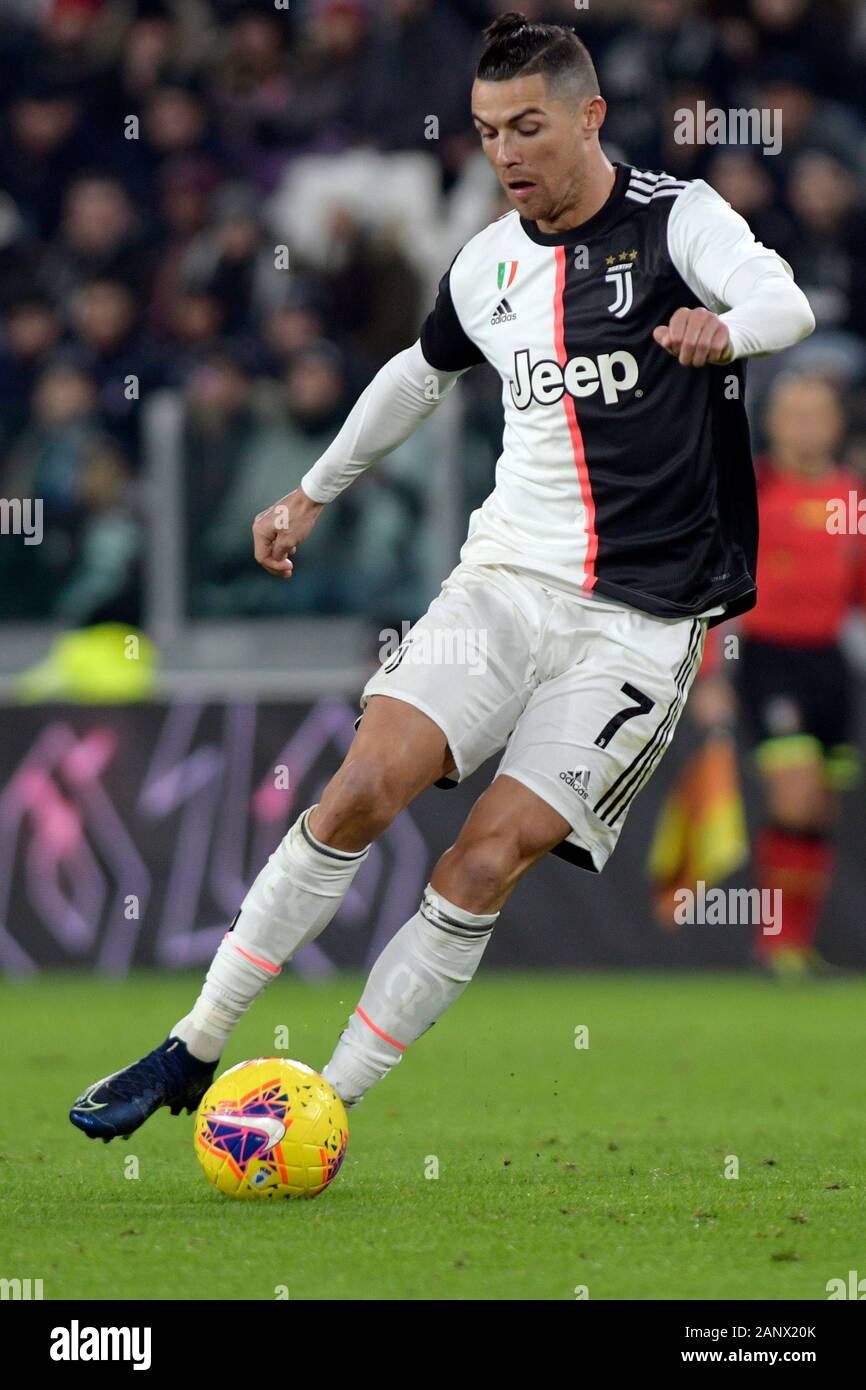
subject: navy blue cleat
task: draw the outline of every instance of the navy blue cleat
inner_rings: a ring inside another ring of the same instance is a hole
[[[173,1114],[194,1113],[213,1079],[216,1063],[203,1062],[190,1055],[183,1040],[170,1037],[158,1047],[133,1064],[90,1085],[74,1103],[69,1114],[71,1122],[89,1137],[102,1139],[107,1142],[116,1137],[127,1137],[140,1127],[157,1109],[167,1105]]]

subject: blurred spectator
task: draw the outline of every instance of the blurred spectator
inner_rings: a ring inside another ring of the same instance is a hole
[[[183,157],[207,160],[224,177],[229,170],[226,153],[214,120],[212,109],[196,78],[184,80],[176,73],[172,78],[163,80],[143,96],[140,140],[128,142],[130,164],[138,188],[154,199],[158,191],[159,173],[165,161]]]
[[[0,144],[0,174],[3,188],[12,196],[31,230],[40,236],[51,237],[57,229],[66,181],[87,158],[87,142],[82,129],[83,102],[74,92],[31,80],[29,90],[13,89],[12,101],[7,109]]]
[[[85,371],[70,363],[62,363],[45,369],[37,378],[31,400],[29,423],[13,443],[7,458],[7,487],[11,495],[41,497],[52,518],[65,520],[72,515],[77,504],[84,452],[98,432],[97,393],[95,382]]]
[[[32,6],[38,19],[38,28],[24,54],[36,71],[56,81],[72,84],[82,88],[100,72],[107,61],[114,19],[112,5],[103,0],[49,0]]]
[[[380,614],[389,618],[397,614],[419,613],[422,607],[416,530],[423,513],[418,477],[411,468],[402,472],[399,451],[383,466],[364,474],[344,507],[332,513],[333,540],[319,536],[318,545],[324,548],[319,568],[327,572],[328,598],[335,603],[335,611]],[[347,393],[347,378],[342,357],[333,345],[321,340],[306,347],[294,356],[284,378],[285,421],[283,428],[286,452],[299,478],[329,444],[351,402]]]
[[[336,210],[330,222],[331,251],[326,282],[336,315],[335,323],[340,332],[348,336],[365,355],[372,369],[378,369],[390,356],[408,346],[417,333],[421,310],[418,279],[394,230],[387,227],[372,230],[348,210]]]
[[[320,439],[300,451],[301,436],[293,437],[262,409],[243,363],[226,352],[211,356],[192,372],[187,383],[186,492],[187,532],[191,540],[187,558],[190,614],[203,617],[313,610],[334,611],[334,601],[329,599],[330,570],[323,560],[333,519],[328,516],[320,534],[318,527],[305,548],[305,562],[291,582],[272,586],[248,564],[250,530],[255,514],[292,488],[325,446]]]
[[[54,285],[59,294],[69,293],[85,281],[97,277],[120,279],[142,291],[147,289],[150,270],[150,258],[138,216],[125,189],[119,180],[99,174],[88,174],[71,183],[63,203],[63,213],[54,260]]]
[[[784,177],[799,154],[805,151],[818,150],[833,155],[842,165],[851,164],[862,178],[866,173],[866,126],[857,114],[837,100],[818,95],[819,78],[813,55],[791,53],[771,58],[763,65],[755,92],[756,105],[780,113],[782,137],[781,151],[773,157],[773,172],[778,177]]]
[[[334,345],[320,339],[296,353],[284,376],[280,396],[268,406],[256,399],[250,380],[236,361],[214,359],[189,379],[188,496],[191,535],[197,536],[190,558],[191,612],[200,616],[301,612],[417,612],[421,601],[415,528],[422,510],[417,488],[385,467],[364,476],[342,508],[325,508],[304,547],[303,561],[289,582],[273,584],[249,565],[249,532],[255,515],[294,487],[331,441],[349,404],[342,359]]]
[[[71,563],[57,588],[51,614],[71,626],[77,627],[121,619],[136,625],[141,620],[140,569],[142,535],[140,523],[131,506],[130,474],[125,457],[111,440],[96,437],[87,451],[81,476],[79,502],[84,515],[80,527],[76,528]]]
[[[195,239],[206,227],[211,211],[214,191],[218,184],[218,173],[207,160],[182,158],[167,161],[160,172],[158,211],[160,227],[160,255],[153,274],[148,311],[149,326],[157,337],[166,337],[170,331],[173,306],[184,285],[184,268],[189,251]]]
[[[127,461],[116,445],[99,432],[96,385],[86,373],[71,365],[60,364],[41,373],[33,393],[30,422],[13,443],[3,470],[3,495],[38,500],[43,508],[43,535],[40,545],[25,546],[21,537],[6,537],[0,553],[0,615],[6,619],[47,616],[78,624],[121,618],[134,622],[140,611],[137,566],[140,549],[140,528],[134,517],[133,493]]]
[[[211,85],[222,131],[234,163],[256,179],[263,190],[269,190],[284,161],[286,146],[291,137],[294,110],[305,105],[290,80],[287,61],[288,42],[293,28],[292,10],[245,5],[234,12],[224,33],[221,54],[211,72]]]
[[[608,42],[599,44],[597,66],[602,92],[609,104],[604,130],[605,141],[627,151],[630,162],[652,168],[662,167],[665,160],[692,165],[700,158],[701,149],[672,143],[672,111],[702,96],[711,105],[726,104],[731,68],[712,25],[688,0],[648,0],[641,8],[641,23],[621,25]],[[684,167],[672,171],[690,176]]]
[[[839,62],[840,48],[845,42],[845,5],[804,0],[746,0],[730,0],[714,7],[723,17],[719,34],[727,51],[744,74],[751,74],[771,59],[808,54],[813,70],[816,90],[824,95],[847,101],[856,95],[852,66]]]
[[[732,205],[748,222],[758,240],[790,261],[794,253],[796,239],[793,219],[779,203],[776,187],[768,166],[768,161],[752,148],[722,148],[712,156],[703,175],[714,189]]]
[[[26,423],[30,397],[37,378],[51,353],[59,344],[62,334],[62,326],[58,312],[51,301],[32,294],[9,305],[3,318],[0,346],[0,450],[6,449],[12,438],[20,432]]]
[[[160,377],[152,349],[139,329],[136,302],[130,289],[120,280],[98,279],[87,283],[78,290],[72,303],[72,320],[77,340],[76,359],[87,371],[99,391],[98,401],[104,423],[128,452],[136,448],[139,404],[159,383]]]
[[[368,65],[371,5],[364,0],[315,0],[310,9],[309,22],[290,64],[292,98],[287,119],[286,133],[297,148],[314,151],[344,149],[365,139],[366,131],[360,115],[370,79]]]
[[[192,289],[180,292],[174,304],[169,329],[172,341],[165,365],[168,383],[179,386],[185,383],[192,370],[210,354],[218,350],[222,342],[222,330],[225,318],[225,307],[217,296],[208,291]]]
[[[798,282],[809,298],[817,321],[817,332],[843,330],[866,337],[866,299],[862,290],[866,281],[866,219],[862,181],[845,165],[832,156],[815,151],[802,154],[794,161],[787,185],[787,201],[797,221],[796,243],[791,255]]]
[[[268,357],[268,370],[270,375],[281,375],[284,368],[297,353],[324,335],[326,321],[321,295],[309,284],[298,282],[288,290],[282,302],[270,310],[261,323],[260,331]]]
[[[51,252],[49,244],[33,237],[19,209],[9,195],[0,191],[0,310],[20,299],[24,286],[30,294],[53,298],[53,284]]]
[[[434,4],[432,0],[380,0],[377,25],[365,53],[365,81],[358,118],[363,139],[374,141],[381,150],[427,150],[431,144],[427,131],[431,114],[436,116],[440,140],[473,128],[469,108],[469,94],[474,74],[475,61],[464,25],[451,12]]]
[[[184,277],[189,285],[208,289],[226,306],[225,325],[229,333],[249,330],[254,319],[279,302],[285,287],[285,270],[276,269],[276,250],[273,241],[265,235],[254,192],[242,183],[224,185],[216,198],[213,225],[201,232],[190,245],[182,267]]]
[[[115,72],[117,103],[116,110],[123,114],[136,111],[147,94],[172,72],[194,72],[206,54],[209,33],[204,5],[183,0],[179,3],[164,4],[157,0],[156,3],[139,4],[123,38]]]

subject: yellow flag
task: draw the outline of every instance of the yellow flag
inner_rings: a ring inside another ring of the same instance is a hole
[[[661,809],[649,853],[647,865],[652,882],[655,911],[660,923],[668,929],[675,929],[674,912],[676,891],[684,888],[695,889],[699,880],[710,886],[721,882],[745,863],[749,854],[749,843],[733,738],[726,730],[713,730],[683,768]]]

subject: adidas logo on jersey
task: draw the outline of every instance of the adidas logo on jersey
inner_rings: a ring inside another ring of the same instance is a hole
[[[576,397],[586,397],[595,393],[600,386],[605,404],[618,404],[620,395],[636,386],[639,376],[638,363],[632,354],[623,350],[601,355],[597,359],[581,356],[571,357],[563,367],[555,361],[546,358],[530,366],[528,349],[514,354],[514,376],[510,384],[511,397],[517,409],[525,409],[534,401],[543,404],[554,404],[561,400],[565,392]]]
[[[590,768],[580,767],[570,771],[560,772],[559,777],[583,799],[588,800],[588,789],[590,778]]]
[[[496,307],[490,322],[492,326],[506,322],[513,321],[518,316],[512,309],[508,300],[504,297]]]

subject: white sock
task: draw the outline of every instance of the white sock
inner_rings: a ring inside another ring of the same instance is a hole
[[[318,841],[307,828],[308,809],[298,818],[251,886],[232,925],[215,953],[200,995],[191,1012],[177,1023],[170,1033],[186,1042],[189,1052],[203,1061],[217,1061],[232,1029],[270,980],[279,974],[283,963],[324,930],[335,914],[370,847],[355,853],[334,850]]]
[[[472,979],[499,914],[477,915],[453,905],[427,885],[419,911],[397,932],[375,962],[358,1005],[322,1073],[349,1107],[354,1104],[399,1061],[406,1047],[432,1026]]]

